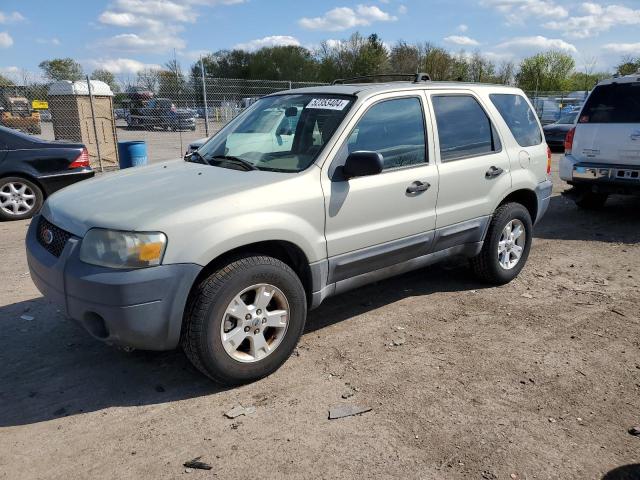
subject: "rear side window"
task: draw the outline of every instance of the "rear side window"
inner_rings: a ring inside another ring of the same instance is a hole
[[[417,98],[402,98],[382,101],[371,107],[358,122],[348,141],[348,152],[364,150],[369,151],[375,151],[383,155],[384,162],[384,170],[388,169],[423,164],[427,161],[426,154],[424,116],[421,101]]]
[[[604,85],[596,87],[588,99],[579,119],[579,123],[640,123],[640,82]]]
[[[435,113],[438,130],[441,160],[444,162],[471,156],[476,156],[488,154],[501,150],[501,145],[497,134],[484,110],[474,97],[466,95],[439,95],[431,97]]]
[[[527,102],[521,95],[511,94],[491,94],[490,98],[492,102],[501,115],[517,142],[522,147],[527,147],[542,144],[542,135],[535,114]]]

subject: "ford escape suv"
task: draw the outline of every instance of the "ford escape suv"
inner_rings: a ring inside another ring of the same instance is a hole
[[[568,132],[565,143],[565,156],[560,160],[559,177],[574,187],[569,193],[580,207],[591,209],[602,207],[610,194],[627,194],[640,193],[640,71],[635,74],[603,80],[592,91],[578,117],[575,127]]]
[[[164,350],[181,346],[196,367],[216,381],[232,385],[255,380],[273,372],[289,357],[302,333],[308,311],[332,295],[456,255],[468,257],[477,276],[490,283],[505,284],[517,276],[528,258],[535,225],[547,209],[552,188],[548,175],[550,155],[538,120],[522,90],[501,86],[417,81],[364,84],[347,84],[291,90],[264,97],[238,116],[184,161],[175,161],[121,171],[79,184],[50,197],[29,228],[26,242],[31,277],[42,293],[56,301],[95,338],[113,344],[141,349]],[[265,142],[262,121],[277,111],[282,133]],[[261,137],[252,142],[252,132]]]

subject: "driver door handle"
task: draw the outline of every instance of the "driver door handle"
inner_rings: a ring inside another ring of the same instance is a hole
[[[497,177],[503,173],[504,171],[502,168],[494,166],[493,166],[488,169],[485,175],[487,179],[488,178],[493,178]]]
[[[406,192],[406,193],[411,194],[415,194],[423,192],[429,189],[431,185],[427,182],[415,181],[407,187]]]

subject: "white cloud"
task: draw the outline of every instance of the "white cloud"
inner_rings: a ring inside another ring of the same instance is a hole
[[[560,39],[547,38],[543,36],[532,36],[528,37],[516,37],[501,43],[496,48],[520,51],[560,50],[573,53],[577,53],[576,47],[572,44]]]
[[[408,12],[408,8],[404,4],[400,4],[397,10],[398,14],[403,15],[407,13]]]
[[[556,21],[549,21],[543,25],[545,28],[562,31],[564,35],[575,38],[586,38],[598,35],[599,33],[607,31],[616,26],[627,26],[640,25],[640,9],[635,10],[621,5],[611,5],[603,6],[596,3],[586,2],[581,4],[581,9],[584,15],[578,16],[573,16],[560,22]]]
[[[507,23],[513,25],[522,24],[531,17],[565,18],[569,16],[568,10],[563,6],[556,4],[555,0],[481,0],[481,5],[495,9],[500,13],[505,16]]]
[[[12,37],[6,32],[0,32],[0,48],[8,48],[12,46],[14,42]]]
[[[98,59],[89,61],[93,68],[97,68],[104,69],[116,75],[130,73],[134,74],[145,69],[161,69],[162,67],[156,64],[147,64],[133,59],[125,58],[109,58],[105,59]]]
[[[458,31],[463,33],[468,31],[469,28],[468,25],[464,24],[460,24],[459,26],[458,24],[457,31]]]
[[[275,35],[277,36],[268,36],[263,38],[251,40],[250,42],[239,43],[232,48],[249,51],[254,51],[265,47],[282,46],[301,46],[299,40],[291,36]]]
[[[338,7],[328,11],[323,16],[310,18],[306,17],[300,19],[298,23],[303,28],[312,30],[337,31],[363,26],[368,26],[376,22],[385,22],[396,21],[397,17],[389,14],[376,6],[369,6],[360,4],[354,9],[347,7]]]
[[[117,35],[108,39],[103,42],[103,46],[116,50],[135,52],[143,52],[147,51],[162,52],[170,51],[174,48],[178,50],[185,48],[186,42],[181,38],[170,35],[154,34],[139,35],[131,33]]]
[[[221,5],[231,5],[243,3],[247,0],[113,0],[106,9],[99,15],[98,20],[101,24],[113,27],[136,30],[119,34],[98,43],[99,46],[121,51],[152,52],[165,52],[174,48],[180,50],[186,48],[186,42],[180,36],[185,24],[195,23],[199,15],[199,7],[209,7]]]
[[[638,43],[609,43],[605,44],[602,48],[607,51],[621,55],[637,55],[640,51],[640,42]]]
[[[476,40],[467,36],[452,35],[444,38],[444,41],[450,43],[463,46],[476,46],[480,43]]]
[[[25,20],[25,18],[23,15],[16,11],[10,13],[6,13],[2,11],[0,11],[0,24],[5,24],[19,22]]]

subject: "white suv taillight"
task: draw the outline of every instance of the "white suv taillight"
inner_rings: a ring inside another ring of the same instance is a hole
[[[83,148],[81,153],[80,154],[73,162],[69,164],[68,168],[71,169],[86,167],[89,167],[90,165],[88,152],[86,148]]]
[[[574,127],[567,132],[564,143],[565,155],[570,155],[572,152],[572,147],[576,128]]]

